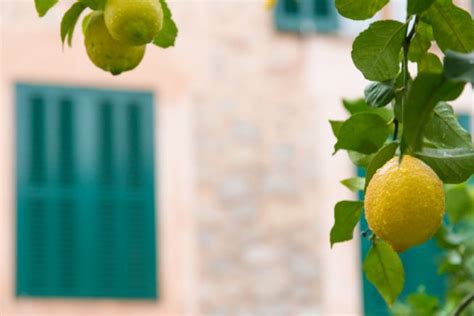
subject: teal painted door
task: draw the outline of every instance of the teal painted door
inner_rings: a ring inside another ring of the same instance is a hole
[[[436,245],[435,240],[431,240],[420,246],[409,249],[401,254],[401,258],[403,262],[405,270],[405,285],[402,293],[400,297],[403,300],[410,294],[417,291],[418,287],[421,285],[425,287],[427,293],[438,297],[442,303],[446,287],[446,279],[437,273],[437,264],[440,253],[440,249]],[[367,316],[385,316],[390,315],[385,303],[375,288],[369,282],[362,273],[363,285],[363,292],[364,314]],[[370,241],[366,238],[361,238],[361,248],[362,260],[365,258],[370,247]],[[461,115],[459,118],[460,123],[467,129],[471,127],[470,120],[471,118],[467,115]],[[360,223],[360,230],[365,231],[368,227],[367,223],[363,217]],[[365,176],[363,169],[358,169],[358,176]],[[363,199],[363,195],[360,195],[360,199]]]
[[[148,93],[19,84],[16,89],[17,259],[17,295],[40,297],[92,297],[152,299],[157,297],[155,212],[153,114],[153,96]]]

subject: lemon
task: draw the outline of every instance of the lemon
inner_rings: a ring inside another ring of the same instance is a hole
[[[110,33],[115,39],[131,45],[143,45],[151,42],[157,36],[163,25],[163,12],[159,0],[108,0],[106,4],[104,13],[105,17],[105,22]]]
[[[94,14],[94,12],[92,12],[90,13],[83,18],[82,25],[82,30],[85,37],[86,34],[86,29],[87,31],[88,24],[91,18]]]
[[[276,0],[265,0],[264,4],[267,9],[272,9],[276,4]]]
[[[85,44],[88,55],[92,62],[98,67],[115,75],[117,75],[125,71],[133,69],[142,61],[146,48],[145,46],[131,46],[120,42],[111,37],[106,27],[104,20],[104,16],[102,12],[95,12],[91,15],[86,17],[86,20],[84,24],[85,38]]]
[[[419,159],[405,155],[400,166],[398,157],[393,158],[377,171],[370,182],[367,188],[365,202],[365,214],[370,228],[376,235],[391,245],[396,251],[401,252],[413,246],[423,243],[432,237],[441,224],[445,209],[445,197],[443,184],[434,171]]]

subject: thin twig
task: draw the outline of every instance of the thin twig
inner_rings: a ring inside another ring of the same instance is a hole
[[[394,130],[393,141],[396,141],[398,137],[399,126],[399,122],[395,117],[394,122]]]
[[[370,229],[367,229],[363,231],[362,230],[361,235],[363,238],[367,238],[369,235],[371,231]]]
[[[415,21],[411,29],[405,39],[403,45],[403,61],[402,65],[403,77],[403,86],[402,109],[402,115],[403,117],[403,112],[405,105],[408,93],[408,85],[410,77],[410,75],[408,67],[408,54],[411,42],[415,34],[416,28],[419,21],[418,15],[417,17],[416,15],[415,20]]]
[[[419,17],[415,15],[415,20],[403,43],[403,58],[402,63],[403,85],[403,93],[401,101],[401,117],[403,118],[404,109],[407,101],[408,93],[408,85],[410,77],[408,66],[408,55],[411,42],[415,34],[417,25],[419,21]],[[395,128],[393,140],[397,140],[398,136],[399,127],[399,123],[396,118],[394,121]],[[400,157],[400,161],[403,156],[403,149]],[[406,23],[409,23],[410,18],[408,18]]]
[[[455,316],[460,316],[463,311],[472,303],[474,302],[474,293],[471,293],[466,296],[457,307],[455,311],[454,311],[452,315]]]

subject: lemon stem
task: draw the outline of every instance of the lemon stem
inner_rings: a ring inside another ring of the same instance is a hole
[[[370,229],[367,229],[363,231],[362,230],[361,235],[363,238],[367,238],[369,235],[371,231]]]
[[[393,141],[396,141],[398,137],[399,126],[399,122],[395,117],[394,122],[394,130]]]

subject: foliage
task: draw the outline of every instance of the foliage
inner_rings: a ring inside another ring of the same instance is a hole
[[[391,306],[403,289],[404,277],[403,265],[398,255],[389,244],[388,244],[374,237],[372,247],[369,251],[363,265],[363,269],[369,281],[376,286],[379,292],[382,296],[389,306]]]
[[[448,220],[437,233],[437,240],[447,251],[440,268],[441,272],[448,273],[451,285],[446,302],[440,302],[422,290],[409,296],[406,303],[396,303],[393,312],[397,315],[445,315],[461,305],[461,300],[474,289],[474,216],[473,203],[464,183],[474,174],[474,146],[470,135],[459,123],[452,107],[448,102],[457,99],[467,84],[474,82],[474,22],[470,14],[457,6],[450,0],[407,0],[406,21],[382,20],[371,23],[368,28],[357,36],[352,46],[352,58],[355,65],[370,82],[364,92],[364,99],[344,100],[343,104],[351,116],[346,120],[330,121],[336,140],[335,151],[346,150],[355,165],[366,168],[366,179],[356,178],[347,179],[340,182],[353,191],[365,191],[375,172],[393,157],[408,154],[418,157],[433,169],[444,183],[453,184],[446,193]],[[377,289],[389,306],[395,301],[403,289],[404,279],[403,266],[397,253],[378,236],[371,234],[372,247],[364,261],[363,269],[368,279]],[[335,222],[330,235],[331,245],[351,239],[357,218],[362,215],[363,202],[342,201],[337,204],[335,210]],[[361,20],[373,17],[389,1],[336,0],[335,4],[340,14],[350,19]],[[409,62],[417,63],[418,74],[409,73]],[[437,45],[445,55],[444,59],[435,54],[431,48]]]
[[[163,48],[167,48],[173,46],[178,33],[178,29],[175,23],[172,18],[172,14],[165,0],[160,0],[161,5],[163,9],[165,21],[162,30],[158,34],[152,43]]]
[[[367,30],[362,32],[354,42],[352,50],[352,58],[354,63],[362,73],[366,79],[376,81],[383,81],[393,79],[396,77],[400,69],[399,56],[405,36],[407,25],[397,21],[385,20],[387,21],[378,21],[371,24]]]
[[[472,67],[472,62],[474,59],[474,53],[465,54],[448,51],[444,60],[445,64],[445,73],[446,77],[454,80],[458,80],[468,82],[474,84],[474,67]]]
[[[346,0],[336,0],[336,7],[340,14],[354,20],[364,20],[372,17],[387,4],[390,0],[362,0],[358,1]]]
[[[362,212],[363,206],[363,202],[357,201],[341,201],[336,205],[335,210],[335,220],[337,224],[333,228],[330,233],[331,239],[331,245],[337,242],[343,242],[341,241],[351,240],[353,237],[353,231],[355,227],[358,222]]]
[[[466,184],[447,187],[447,204],[448,220],[445,225],[435,236],[437,243],[444,251],[441,257],[437,258],[439,262],[438,272],[447,276],[448,286],[444,302],[438,302],[437,298],[429,295],[429,288],[425,290],[421,284],[418,293],[410,294],[405,301],[396,303],[392,311],[393,316],[406,316],[413,315],[430,316],[434,315],[439,316],[457,315],[467,316],[474,315],[474,304],[466,305],[465,310],[459,310],[463,303],[473,299],[474,277],[474,190],[469,191]]]
[[[73,35],[78,21],[82,14],[88,9],[94,11],[101,11],[105,9],[107,0],[77,0],[65,13],[62,19],[60,29],[60,36],[63,44],[67,42],[69,46],[72,46]],[[178,29],[175,22],[173,21],[172,14],[165,0],[158,0],[163,11],[163,24],[161,29],[151,43],[162,48],[166,48],[174,46],[178,33]],[[35,5],[39,16],[42,17],[46,15],[58,2],[58,0],[35,0]],[[83,25],[87,25],[87,15],[83,21]]]

